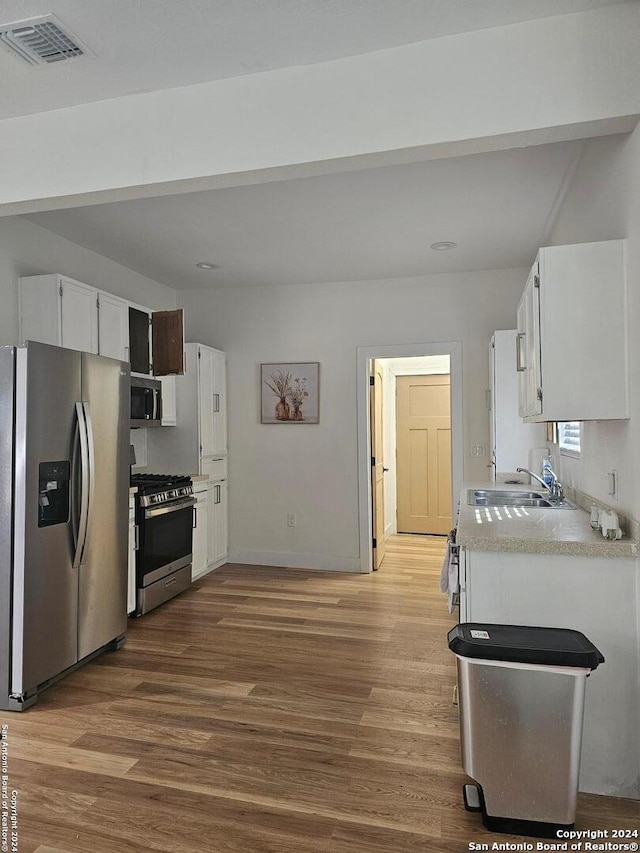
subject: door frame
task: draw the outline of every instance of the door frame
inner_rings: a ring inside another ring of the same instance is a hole
[[[462,376],[462,344],[459,340],[416,344],[383,345],[357,348],[357,433],[360,573],[372,572],[372,538],[371,447],[369,393],[370,362],[375,359],[441,355],[450,355],[451,395],[452,500],[452,509],[454,513],[463,478],[463,399]]]

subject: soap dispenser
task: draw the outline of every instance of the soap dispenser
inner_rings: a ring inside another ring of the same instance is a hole
[[[545,457],[543,460],[541,472],[541,478],[549,488],[553,484],[554,478],[552,466],[550,457]]]

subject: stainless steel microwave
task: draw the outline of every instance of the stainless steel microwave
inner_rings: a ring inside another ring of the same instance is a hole
[[[160,381],[152,378],[131,376],[131,394],[130,427],[152,427],[161,426],[162,410],[162,387]]]

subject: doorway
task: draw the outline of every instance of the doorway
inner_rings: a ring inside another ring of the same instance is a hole
[[[385,539],[396,533],[446,534],[451,528],[453,512],[462,479],[462,386],[460,341],[424,344],[358,348],[358,447],[359,467],[360,571],[369,572],[378,567],[383,554]],[[382,435],[376,423],[382,421]],[[396,390],[399,404],[396,410]]]

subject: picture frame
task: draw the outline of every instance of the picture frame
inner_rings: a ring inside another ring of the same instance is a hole
[[[260,390],[261,424],[319,424],[319,362],[291,362],[289,363],[262,363],[260,374]]]

